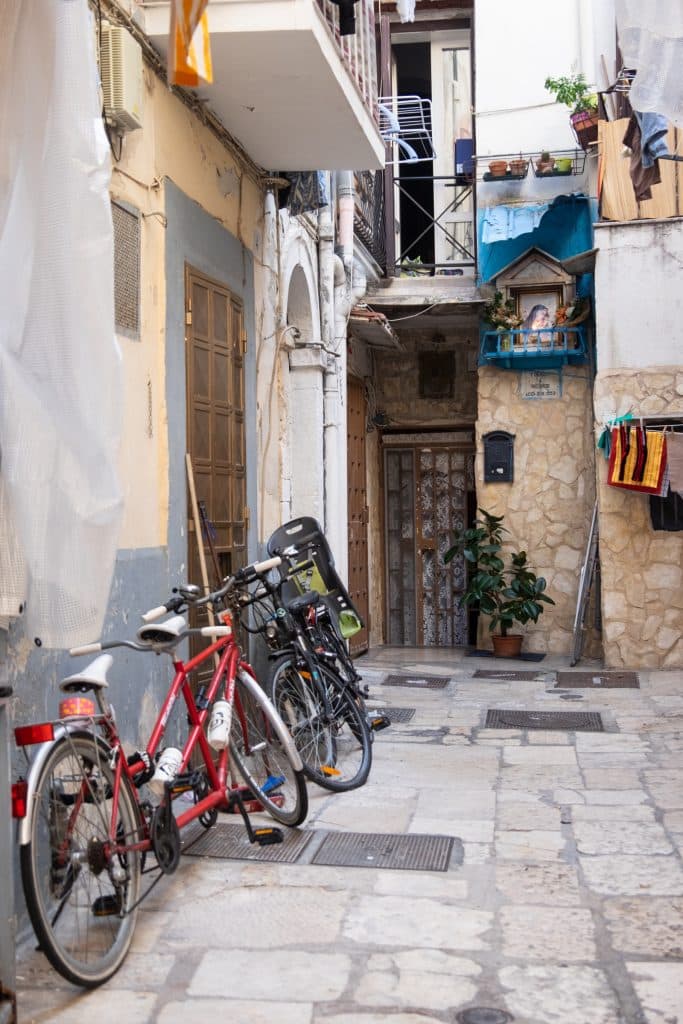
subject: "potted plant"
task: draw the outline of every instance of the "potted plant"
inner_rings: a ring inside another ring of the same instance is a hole
[[[570,120],[579,144],[585,151],[591,143],[597,142],[598,132],[598,104],[597,95],[586,81],[585,76],[581,73],[557,78],[547,77],[543,86],[555,96],[556,102],[566,105],[571,111]]]
[[[543,175],[552,174],[555,162],[555,158],[551,156],[548,150],[543,150],[536,162],[536,171],[537,175]]]
[[[480,508],[480,516],[471,527],[456,533],[454,545],[444,554],[444,562],[449,563],[457,554],[462,554],[471,569],[465,590],[460,599],[460,606],[475,606],[490,618],[489,625],[495,656],[512,657],[519,655],[523,638],[521,634],[510,632],[516,622],[524,626],[529,622],[537,622],[546,604],[555,604],[545,593],[546,579],[536,575],[529,565],[526,551],[511,552],[507,564],[503,550],[503,534],[509,532],[503,525],[504,516],[496,516]]]
[[[519,329],[523,319],[517,312],[515,298],[504,299],[502,291],[496,291],[492,299],[484,307],[484,320],[501,335],[500,349],[505,351],[511,349],[511,340],[509,332]]]

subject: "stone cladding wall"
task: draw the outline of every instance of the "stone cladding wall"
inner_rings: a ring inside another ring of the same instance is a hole
[[[594,467],[595,462],[589,373],[587,367],[572,368],[563,374],[561,396],[553,399],[520,399],[520,374],[485,366],[479,372],[476,473],[478,506],[497,515],[504,514],[512,549],[526,550],[533,569],[547,580],[547,592],[557,604],[547,607],[537,623],[525,627],[525,650],[567,654],[571,648],[580,572],[585,552],[595,498]],[[513,483],[484,484],[483,434],[502,429],[514,435],[514,479]],[[483,646],[491,647],[485,623],[480,622],[480,641]]]
[[[607,485],[607,462],[600,457],[597,469],[599,516],[604,657],[606,665],[615,668],[683,668],[683,532],[664,532],[652,530],[647,496]],[[683,369],[679,366],[644,370],[612,370],[598,375],[595,387],[595,407],[598,420],[630,410],[635,414],[683,418]],[[603,422],[598,422],[597,431],[601,431]]]

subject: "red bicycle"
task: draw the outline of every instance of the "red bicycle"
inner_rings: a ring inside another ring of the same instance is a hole
[[[42,951],[58,972],[71,982],[91,989],[108,980],[122,964],[132,941],[138,906],[160,878],[176,870],[181,855],[181,829],[197,819],[205,829],[214,825],[219,810],[240,810],[251,840],[264,844],[283,840],[278,828],[251,828],[246,809],[264,809],[281,824],[297,826],[307,817],[308,801],[301,759],[286,728],[243,657],[235,631],[242,610],[253,601],[248,588],[281,562],[275,558],[245,567],[227,580],[220,589],[202,598],[197,587],[181,587],[166,604],[148,613],[135,641],[107,641],[73,649],[70,653],[80,655],[121,647],[170,655],[176,672],[144,751],[125,756],[112,708],[107,699],[107,671],[114,660],[106,653],[60,684],[66,696],[57,721],[17,727],[15,741],[23,749],[38,743],[25,778],[13,786],[13,814],[18,818],[21,874],[28,911]],[[179,694],[186,704],[188,731],[182,750],[161,747],[169,719]],[[218,623],[190,630],[180,611],[206,604],[218,610]],[[180,660],[174,651],[193,632],[214,641],[189,661]],[[212,657],[217,661],[208,685],[194,695],[190,685],[189,674]],[[228,776],[235,768],[245,783],[239,788]],[[142,876],[149,872],[155,876],[143,893]],[[173,805],[181,793],[190,797],[190,804]],[[210,725],[207,720],[212,708],[216,716]],[[149,789],[156,790],[157,800],[149,798]],[[169,611],[174,616],[159,623]],[[96,700],[81,696],[91,692]]]

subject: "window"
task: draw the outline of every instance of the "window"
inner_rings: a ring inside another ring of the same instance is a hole
[[[455,352],[421,352],[418,357],[419,369],[419,394],[421,398],[437,399],[452,398],[454,393],[455,361]]]
[[[140,242],[140,219],[138,211],[128,205],[112,201],[112,211],[114,242],[114,294],[115,324],[117,332],[139,340],[140,332],[139,314]]]

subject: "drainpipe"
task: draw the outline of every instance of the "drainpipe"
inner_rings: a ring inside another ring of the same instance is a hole
[[[339,171],[336,176],[336,188],[339,211],[339,249],[344,267],[348,272],[351,268],[353,263],[353,224],[355,197],[354,177],[352,171]]]

